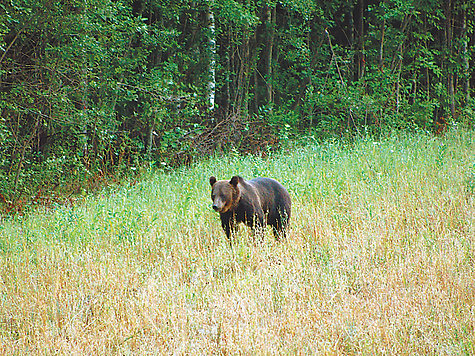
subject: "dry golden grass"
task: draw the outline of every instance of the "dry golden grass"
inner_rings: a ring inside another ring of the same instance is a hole
[[[445,138],[410,136],[393,137],[379,143],[363,140],[347,147],[337,144],[307,145],[265,160],[254,157],[231,157],[217,158],[174,173],[156,175],[136,185],[89,199],[74,209],[60,208],[53,212],[35,213],[28,217],[4,220],[0,228],[0,354],[312,354],[430,354],[455,355],[475,353],[475,208],[475,134],[471,132],[452,132]],[[212,173],[221,179],[237,173],[249,178],[259,175],[275,177],[288,187],[293,199],[293,216],[289,239],[277,244],[269,233],[262,244],[255,244],[246,229],[241,230],[232,249],[226,242],[217,216],[210,208],[208,178]]]

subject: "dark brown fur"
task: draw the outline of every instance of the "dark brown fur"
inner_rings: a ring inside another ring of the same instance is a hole
[[[213,202],[213,209],[220,213],[221,223],[227,237],[230,242],[231,237],[237,226],[237,223],[243,222],[254,230],[258,230],[262,231],[266,225],[272,226],[275,238],[285,237],[291,213],[291,201],[290,196],[287,191],[278,181],[268,178],[257,178],[247,181],[239,176],[235,176],[229,181],[223,180],[217,181],[213,175],[209,180],[212,187],[211,197]]]

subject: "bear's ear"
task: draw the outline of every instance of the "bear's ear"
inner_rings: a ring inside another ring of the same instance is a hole
[[[210,185],[213,186],[216,182],[216,180],[217,182],[216,177],[212,176],[209,178]]]
[[[230,181],[230,184],[235,187],[237,187],[237,186],[239,182],[239,178],[241,177],[237,176],[233,176]]]

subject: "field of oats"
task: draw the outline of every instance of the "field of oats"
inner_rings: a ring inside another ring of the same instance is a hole
[[[123,186],[86,199],[73,208],[59,207],[24,217],[6,218],[0,221],[0,354],[137,354],[420,354],[475,354],[475,132],[456,131],[442,138],[412,135],[400,135],[377,141],[363,139],[351,144],[309,142],[264,158],[228,156],[214,158],[170,173],[156,173],[132,186]],[[211,210],[209,175],[229,179],[234,173],[249,178],[263,176],[276,178],[288,188],[294,202],[289,239],[278,244],[269,229],[263,243],[255,243],[247,228],[242,227],[232,247],[226,242],[217,214]]]

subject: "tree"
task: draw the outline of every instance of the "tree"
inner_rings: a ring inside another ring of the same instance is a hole
[[[475,9],[468,0],[429,0],[418,2],[411,0],[361,0],[349,1],[284,0],[280,1],[222,0],[188,2],[180,0],[104,0],[50,2],[43,0],[9,2],[0,5],[0,154],[0,193],[11,201],[22,195],[34,193],[34,187],[48,181],[54,187],[70,179],[75,171],[75,179],[90,180],[96,175],[135,168],[145,160],[160,166],[187,163],[193,156],[232,146],[243,149],[246,139],[253,138],[244,150],[260,149],[267,142],[273,145],[291,134],[311,133],[324,137],[416,128],[435,131],[434,122],[440,124],[441,120],[469,122],[474,109],[472,90],[475,85],[473,48]]]

